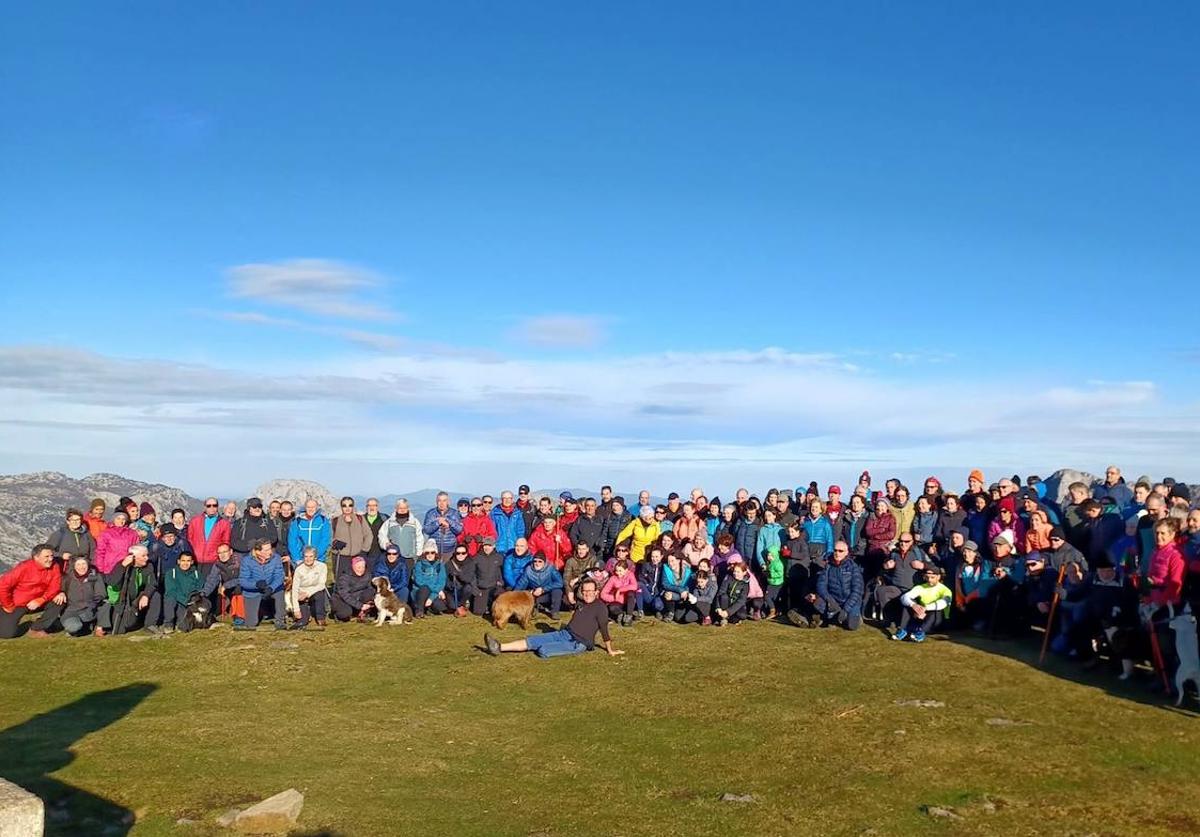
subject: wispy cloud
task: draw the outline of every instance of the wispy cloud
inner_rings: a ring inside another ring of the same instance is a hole
[[[229,311],[202,311],[201,313],[221,320],[252,325],[262,325],[300,331],[343,340],[376,351],[385,353],[397,351],[407,344],[404,339],[396,336],[354,328],[309,323],[255,312]]]
[[[591,348],[602,342],[605,337],[605,329],[601,318],[585,316],[555,314],[527,317],[516,324],[510,332],[511,336],[532,345],[554,348]]]
[[[295,259],[276,262],[243,264],[227,269],[228,289],[233,298],[256,300],[328,317],[361,320],[384,321],[396,319],[397,315],[381,297],[380,292],[389,284],[384,277],[372,271],[338,261],[319,259]]]

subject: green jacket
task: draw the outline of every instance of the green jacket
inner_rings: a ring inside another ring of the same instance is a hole
[[[767,583],[770,586],[783,585],[785,576],[784,564],[776,550],[768,553],[765,559]]]
[[[168,570],[165,576],[165,598],[180,604],[186,604],[193,592],[203,591],[204,581],[197,567],[193,565],[189,570],[185,571],[176,566]]]

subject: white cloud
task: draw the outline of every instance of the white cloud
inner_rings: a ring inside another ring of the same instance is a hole
[[[395,319],[396,313],[379,298],[379,291],[388,286],[385,278],[374,272],[338,261],[318,259],[295,259],[269,263],[253,263],[236,266],[227,270],[228,290],[234,298],[259,300],[329,317],[383,321]]]
[[[596,346],[604,339],[605,335],[602,321],[594,317],[570,315],[543,315],[528,317],[522,320],[510,331],[510,336],[532,345],[555,348],[588,348]]]
[[[836,356],[777,350],[652,354],[610,359],[477,358],[468,353],[385,354],[348,376],[345,364],[308,359],[301,387],[296,379],[173,361],[112,358],[76,350],[0,346],[0,420],[6,428],[0,450],[10,461],[87,462],[87,468],[124,471],[142,462],[144,475],[162,478],[163,454],[181,471],[172,481],[201,490],[256,485],[267,477],[302,466],[314,477],[362,491],[416,487],[456,477],[535,480],[548,484],[578,478],[645,481],[656,487],[694,471],[718,479],[845,479],[882,462],[968,467],[997,461],[1009,469],[1101,466],[1111,458],[1138,472],[1200,468],[1200,410],[1167,405],[1153,382],[1068,382],[1039,390],[1018,388],[1007,374],[908,378],[856,368]]]

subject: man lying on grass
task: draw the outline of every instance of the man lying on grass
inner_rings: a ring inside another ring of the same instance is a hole
[[[594,580],[586,579],[580,584],[578,595],[580,602],[565,629],[543,634],[530,635],[526,638],[502,644],[488,633],[484,639],[488,654],[498,656],[504,652],[533,652],[542,658],[577,654],[595,649],[595,634],[600,633],[606,651],[611,656],[623,655],[624,650],[614,650],[608,631],[609,612],[607,606],[598,600],[599,588]]]

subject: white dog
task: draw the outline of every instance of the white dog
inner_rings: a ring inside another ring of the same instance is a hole
[[[411,623],[412,619],[407,606],[392,590],[387,578],[381,576],[373,579],[372,583],[377,591],[374,600],[378,616],[375,624],[380,627],[386,620],[392,624],[399,624],[403,625],[406,621]]]
[[[1200,690],[1200,652],[1197,639],[1197,619],[1191,612],[1190,607],[1186,606],[1184,611],[1170,619],[1169,624],[1175,635],[1176,651],[1179,661],[1179,665],[1175,678],[1175,684],[1178,694],[1175,706],[1181,706],[1184,699],[1184,686],[1189,680]]]

